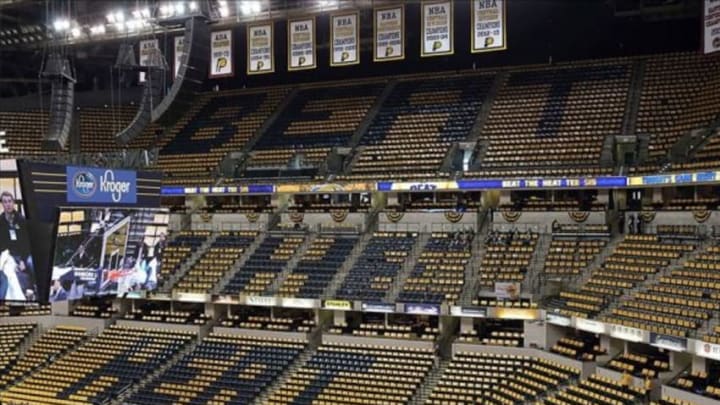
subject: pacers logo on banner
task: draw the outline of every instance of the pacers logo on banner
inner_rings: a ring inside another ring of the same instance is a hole
[[[73,203],[90,203],[123,204],[132,204],[136,203],[136,175],[135,171],[89,168],[69,166],[66,168],[67,182],[67,201]]]

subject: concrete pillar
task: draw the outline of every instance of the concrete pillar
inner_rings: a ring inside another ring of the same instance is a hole
[[[692,372],[706,372],[707,370],[707,359],[703,357],[697,356],[693,356],[692,359]]]

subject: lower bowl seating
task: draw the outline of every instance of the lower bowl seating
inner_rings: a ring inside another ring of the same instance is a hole
[[[249,404],[256,398],[288,368],[305,348],[307,343],[300,340],[212,333],[177,363],[165,371],[161,375],[130,398],[126,403],[138,405],[176,403],[201,404]]]

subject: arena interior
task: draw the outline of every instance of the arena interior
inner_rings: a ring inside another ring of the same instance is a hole
[[[1,0],[0,11],[0,401],[3,405],[158,404],[382,404],[710,405],[720,403],[720,0],[244,0],[240,1],[84,0]]]

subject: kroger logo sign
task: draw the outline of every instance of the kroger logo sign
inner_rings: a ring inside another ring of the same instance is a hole
[[[136,203],[136,175],[135,171],[89,168],[69,166],[66,168],[67,180],[67,202],[84,203],[132,204]]]

